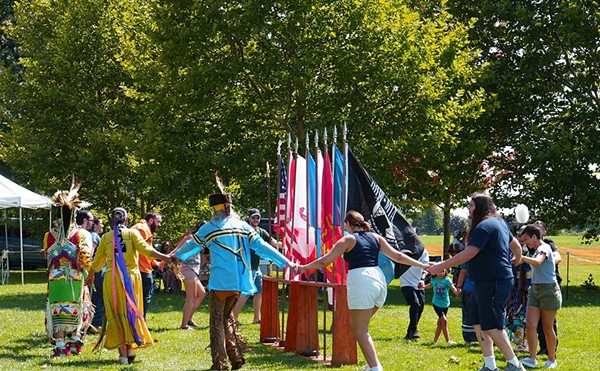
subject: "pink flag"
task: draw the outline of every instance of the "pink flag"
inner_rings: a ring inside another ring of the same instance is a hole
[[[309,262],[309,258],[314,252],[314,227],[308,228],[307,199],[307,172],[306,159],[298,155],[295,160],[295,171],[293,185],[290,181],[290,191],[293,187],[293,197],[292,202],[287,204],[291,212],[291,217],[287,224],[289,231],[294,230],[291,246],[292,260],[301,264],[305,264]],[[292,236],[291,232],[288,236]]]

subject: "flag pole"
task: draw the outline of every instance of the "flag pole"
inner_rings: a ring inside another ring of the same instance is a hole
[[[332,177],[333,185],[330,196],[332,200],[332,206],[333,204],[332,213],[332,224],[335,219],[333,214],[335,213],[335,175],[336,171],[335,162],[335,150],[337,139],[337,126],[334,126],[332,138],[331,151],[330,155],[332,167]],[[337,281],[337,268],[339,259],[340,261],[344,257],[340,257],[333,262],[332,270],[333,276],[335,281]],[[335,225],[333,225],[333,243],[337,242],[335,239],[336,234],[335,231]],[[340,221],[342,217],[340,214]]]
[[[271,199],[271,191],[270,172],[270,168],[268,160],[266,163],[266,170],[267,192],[267,207],[268,223],[269,241],[265,241],[271,244],[272,228],[272,220]]]
[[[310,155],[310,150],[309,152],[310,144],[309,134],[310,133],[306,132],[305,140],[306,140],[305,156],[306,162],[306,196],[307,194],[306,201],[307,199],[306,206],[306,212],[307,216],[306,221],[306,233],[305,238],[309,251],[310,249],[310,232],[309,234],[311,224],[310,220],[311,210],[311,205],[310,182],[310,163],[309,159]],[[308,259],[310,256],[306,258]]]
[[[314,234],[315,250],[315,259],[320,256],[320,245],[321,245],[318,233],[319,233],[319,228],[321,228],[323,223],[319,223],[320,216],[321,198],[321,190],[319,187],[319,179],[322,174],[319,174],[319,155],[320,151],[318,145],[319,138],[318,134],[318,130],[315,130],[314,146],[315,154],[315,180],[314,178],[315,186],[315,200],[314,204],[315,210],[315,230]],[[318,280],[318,274],[317,276],[317,282]]]
[[[287,218],[288,214],[289,188],[289,181],[288,182],[288,186],[286,187],[285,202],[285,210],[283,227],[282,246],[283,252],[288,258],[291,257],[287,252],[289,248],[286,246],[287,232]],[[283,289],[281,293],[283,299],[282,301],[281,324],[281,333],[282,339],[286,339],[285,338],[286,331],[284,331],[285,327],[285,322],[286,292],[288,291],[285,282],[283,285]],[[291,159],[291,135],[288,131],[287,149],[288,153],[288,162],[284,166],[289,166]],[[289,174],[288,176],[288,181],[289,179]]]
[[[290,209],[291,221],[291,225],[290,254],[293,258],[293,248],[295,237],[295,210],[297,195],[296,189],[297,179],[297,161],[296,162],[294,168],[294,180],[292,197],[292,204]],[[293,151],[292,156],[297,160],[298,153],[298,139],[296,136],[295,143],[295,147]]]
[[[348,146],[347,139],[347,126],[344,122],[343,137],[344,162],[343,169],[343,183],[342,187],[343,191],[342,196],[342,206],[341,204],[342,212],[342,219],[348,211],[346,210],[347,204],[347,160]]]
[[[318,187],[319,183],[318,181],[319,177],[318,165],[320,149],[319,148],[319,144],[318,129],[315,132],[315,149],[317,160],[316,182],[318,211],[317,215],[317,224],[321,229],[321,234],[323,227],[323,220],[322,216],[323,210],[322,199],[323,201],[322,187]],[[328,297],[327,289],[323,289],[323,328],[327,330],[327,319]],[[316,227],[315,232],[315,251],[321,252],[320,253],[322,257],[322,252],[323,244],[318,234],[318,230]],[[327,338],[326,331],[323,331],[323,359],[325,360],[327,356]],[[324,136],[325,147],[326,145],[327,135],[327,131],[325,127]],[[323,283],[327,282],[325,275],[323,272]],[[324,171],[324,162],[321,170]],[[317,241],[319,241],[318,245],[319,249],[317,250]],[[318,223],[319,218],[321,219],[321,223]],[[321,177],[324,177],[321,172]]]
[[[341,217],[343,221],[347,212],[346,208],[347,208],[347,155],[348,151],[347,134],[347,125],[344,121],[343,136],[343,154],[344,158],[343,165],[342,188],[342,194]],[[346,274],[345,263],[342,259],[342,283],[346,284]]]
[[[281,149],[282,141],[280,140],[278,141],[277,152],[277,165],[278,169],[277,173],[278,201],[277,206],[278,204],[277,211],[277,225],[279,229],[280,227],[279,223],[280,215],[280,206],[279,199],[281,179]],[[279,230],[279,233],[277,233],[276,241],[278,246],[282,247],[282,243],[280,246],[281,230]],[[276,271],[279,272],[279,268],[276,264]]]
[[[277,210],[277,220],[278,232],[276,238],[276,242],[277,246],[281,247],[280,241],[281,235],[280,223],[279,222],[281,209],[280,211],[281,203],[280,205],[281,181],[281,149],[282,141],[278,139],[277,152]],[[270,324],[271,328],[278,328],[277,321],[278,314],[275,311],[275,316],[271,315],[270,321],[272,321]],[[284,303],[284,290],[277,290],[277,294],[278,302]],[[275,265],[276,269],[276,277],[280,279],[280,270],[279,266]],[[271,208],[269,205],[269,211]],[[276,284],[278,288],[278,283],[276,283]],[[283,323],[282,325],[282,331],[283,329]],[[280,339],[275,340],[279,341]],[[271,233],[271,229],[269,232]],[[281,334],[284,332],[280,332]],[[282,311],[283,314],[283,308]]]
[[[309,132],[307,131],[305,136],[306,144],[305,150],[306,170],[306,230],[305,234],[306,242],[308,249],[306,252],[310,251],[310,228],[311,224],[310,220],[311,214],[311,193],[310,191],[311,187],[310,164],[310,141]],[[312,311],[310,310],[311,300],[310,290],[308,300],[306,304],[308,307],[308,324],[312,323],[311,319],[312,315]],[[312,328],[313,327],[309,326],[308,331],[308,343],[309,349],[313,350],[312,337]],[[311,282],[310,276],[306,276],[307,280]],[[310,252],[307,256],[307,262],[310,258]]]

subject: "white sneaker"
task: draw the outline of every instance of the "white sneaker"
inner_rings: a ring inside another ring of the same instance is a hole
[[[556,360],[553,362],[549,360],[548,360],[544,363],[544,367],[547,368],[557,368],[558,365]]]
[[[538,366],[537,361],[529,357],[524,358],[519,361],[524,365],[530,368],[537,368]]]

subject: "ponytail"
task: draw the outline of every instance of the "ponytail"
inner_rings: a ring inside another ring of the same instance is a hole
[[[352,226],[357,227],[364,231],[370,232],[371,231],[371,227],[369,223],[365,221],[363,216],[359,213],[355,211],[351,210],[347,214],[345,218],[345,222],[347,222]]]

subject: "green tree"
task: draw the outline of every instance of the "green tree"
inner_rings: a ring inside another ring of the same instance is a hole
[[[443,223],[442,214],[438,208],[434,206],[429,208],[422,214],[421,219],[418,223],[418,233],[425,235],[438,235],[443,229]]]
[[[467,37],[467,26],[456,21],[446,12],[440,11],[435,19],[425,17],[401,1],[381,2],[344,1],[326,2],[230,2],[224,4],[177,2],[156,5],[156,31],[149,34],[158,52],[157,63],[145,70],[151,74],[164,76],[161,83],[139,88],[161,101],[151,105],[158,121],[172,120],[167,124],[175,131],[186,130],[172,144],[191,156],[208,140],[210,171],[223,167],[230,178],[236,177],[244,194],[255,199],[264,187],[256,187],[255,177],[249,186],[238,170],[232,172],[225,162],[232,158],[251,169],[264,169],[264,158],[273,158],[275,140],[290,132],[302,139],[305,132],[347,122],[350,142],[365,164],[396,200],[402,199],[408,184],[399,184],[389,170],[395,163],[405,161],[409,153],[444,161],[447,149],[457,148],[466,123],[483,113],[484,92],[474,83],[481,70],[475,65],[476,51],[471,49]],[[235,131],[237,140],[223,143]]]
[[[484,92],[476,83],[482,70],[467,37],[468,23],[460,23],[442,8],[430,17],[402,1],[354,1],[190,2],[178,0],[167,2],[133,0],[96,2],[90,0],[54,2],[35,0],[15,4],[15,20],[6,32],[22,45],[24,72],[20,80],[5,72],[1,76],[2,113],[9,125],[7,162],[34,185],[47,192],[64,187],[73,172],[85,182],[82,195],[103,212],[120,203],[140,214],[155,207],[188,226],[190,221],[203,216],[206,194],[216,191],[213,173],[219,169],[241,208],[266,205],[264,168],[268,159],[274,169],[276,143],[290,132],[302,139],[307,132],[348,122],[350,143],[368,169],[395,200],[403,200],[408,184],[399,181],[389,169],[411,156],[442,163],[450,153],[456,153],[462,139],[475,134],[469,125],[485,111]],[[476,158],[488,153],[481,149]]]
[[[6,144],[11,147],[5,153],[7,161],[14,170],[37,189],[49,194],[69,186],[72,175],[83,180],[82,198],[91,202],[97,210],[104,212],[117,205],[140,209],[139,200],[146,196],[144,201],[150,206],[161,201],[158,197],[150,198],[145,195],[153,193],[144,188],[148,175],[143,170],[137,146],[144,139],[139,127],[144,118],[137,109],[137,102],[127,97],[125,87],[132,84],[132,76],[122,67],[118,56],[121,49],[120,25],[113,19],[115,14],[127,15],[114,2],[74,1],[55,2],[39,1],[15,2],[14,19],[7,27],[8,35],[20,43],[21,58],[18,62],[25,68],[20,77],[3,70],[1,83],[3,102],[3,118],[11,125]]]
[[[599,138],[600,134],[600,97],[598,87],[600,76],[598,45],[600,37],[600,14],[597,1],[564,0],[527,2],[499,1],[450,1],[451,10],[460,20],[477,19],[471,31],[471,40],[482,50],[481,61],[489,63],[491,67],[480,83],[495,97],[494,108],[488,118],[491,125],[508,134],[509,144],[516,153],[515,160],[507,168],[511,174],[494,191],[500,206],[512,207],[517,203],[525,203],[539,216],[557,229],[575,226],[591,226],[591,234],[597,234],[600,223],[600,211],[595,205],[600,193],[600,179],[593,173],[600,162]]]

